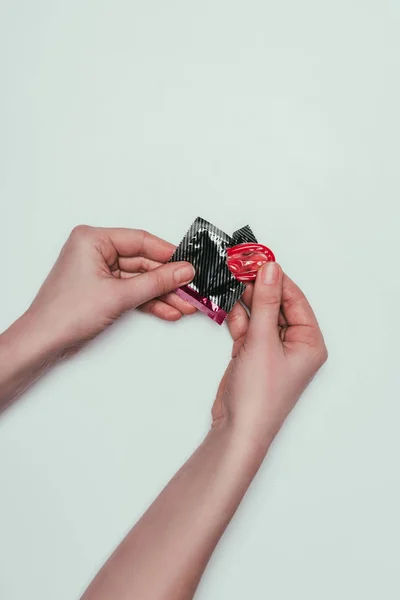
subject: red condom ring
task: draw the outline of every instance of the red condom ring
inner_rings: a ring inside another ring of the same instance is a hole
[[[252,281],[256,279],[258,269],[267,262],[275,261],[275,257],[272,251],[266,246],[256,243],[242,243],[227,249],[227,266],[238,281],[245,282]]]

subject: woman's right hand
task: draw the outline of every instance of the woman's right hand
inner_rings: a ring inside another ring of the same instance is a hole
[[[215,547],[257,471],[275,434],[300,395],[307,383],[326,359],[326,351],[322,336],[310,307],[298,288],[284,276],[277,265],[269,264],[266,271],[260,272],[254,288],[248,288],[245,299],[251,310],[251,319],[239,303],[230,314],[229,325],[234,341],[233,358],[223,379],[213,408],[214,426],[198,449],[170,482],[124,540],[83,596],[84,600],[99,600],[137,598],[142,599],[188,600],[193,597],[202,574]],[[279,317],[281,308],[285,316]]]
[[[229,423],[241,435],[245,436],[246,442],[250,439],[265,452],[307,385],[327,359],[327,351],[322,334],[310,305],[302,292],[282,271],[277,263],[270,262],[260,269],[254,286],[249,285],[244,295],[243,300],[250,312],[250,317],[241,303],[237,303],[228,317],[228,325],[234,342],[231,361],[221,382],[212,411],[214,428]]]

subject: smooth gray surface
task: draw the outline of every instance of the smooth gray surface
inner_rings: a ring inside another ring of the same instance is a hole
[[[0,127],[1,263],[0,329],[5,328],[25,309],[47,273],[71,228],[78,223],[143,227],[177,243],[198,213],[228,231],[249,221],[261,241],[271,246],[285,269],[306,291],[319,317],[330,349],[330,361],[293,413],[212,560],[198,592],[199,600],[241,599],[306,600],[390,600],[400,597],[398,573],[400,482],[398,306],[400,288],[398,262],[399,195],[400,7],[394,0],[320,2],[316,1],[148,1],[18,0],[0,3]],[[207,431],[211,402],[231,350],[228,334],[201,315],[172,326],[136,314],[127,316],[73,360],[52,372],[0,419],[0,597],[5,600],[69,600],[77,598],[103,561]]]

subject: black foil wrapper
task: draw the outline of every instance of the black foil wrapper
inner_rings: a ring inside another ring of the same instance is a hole
[[[226,249],[241,243],[257,243],[257,239],[248,225],[236,231],[230,236],[212,224],[198,216],[172,256],[171,261],[188,261],[194,266],[196,273],[192,283],[177,290],[178,295],[191,303],[219,324],[223,322],[225,318],[246,289],[245,285],[237,280],[227,267],[227,260]]]

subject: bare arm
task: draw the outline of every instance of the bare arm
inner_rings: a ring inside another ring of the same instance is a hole
[[[263,458],[263,453],[259,449],[243,447],[241,439],[228,424],[211,430],[203,443],[175,476],[121,544],[84,595],[82,600],[124,600],[136,598],[143,600],[188,600],[193,597],[201,576],[217,543],[236,510]]]
[[[0,336],[0,412],[16,398],[20,396],[31,384],[43,374],[52,363],[56,353],[46,333],[35,326],[35,319],[27,312]]]
[[[326,351],[322,336],[310,306],[298,288],[274,265],[274,272],[264,279],[260,272],[254,291],[249,287],[245,298],[252,309],[250,322],[244,309],[239,303],[231,313],[229,324],[234,343],[232,360],[222,380],[213,408],[213,427],[203,443],[167,486],[113,554],[84,595],[82,600],[191,600],[202,574],[213,551],[255,475],[275,435],[309,381],[326,359]]]

